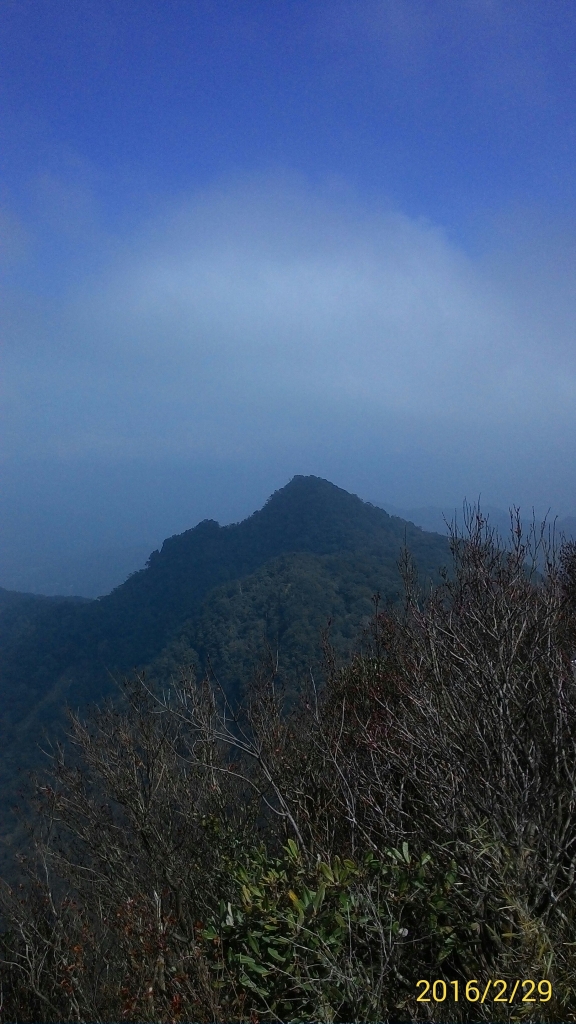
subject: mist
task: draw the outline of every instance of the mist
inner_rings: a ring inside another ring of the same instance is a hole
[[[455,239],[440,223],[410,217],[388,204],[359,198],[338,180],[314,186],[299,176],[278,173],[233,179],[163,203],[138,224],[112,237],[93,214],[74,227],[84,273],[68,273],[54,289],[36,287],[32,303],[33,259],[13,260],[13,280],[5,287],[4,366],[2,389],[2,558],[6,580],[17,563],[108,548],[153,545],[207,517],[230,523],[248,514],[296,473],[315,473],[384,506],[461,505],[463,499],[570,514],[576,507],[574,466],[570,456],[575,438],[576,350],[572,342],[576,297],[570,274],[574,237],[566,223],[521,211],[484,223],[474,237]],[[70,235],[64,193],[60,231]]]

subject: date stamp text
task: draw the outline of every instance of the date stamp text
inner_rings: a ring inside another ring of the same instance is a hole
[[[466,982],[452,981],[447,982],[442,979],[431,981],[422,979],[416,982],[416,987],[421,991],[416,1000],[422,1002],[466,1001],[470,1003],[481,1003],[490,1002],[511,1004],[515,1002],[529,1003],[548,1002],[552,997],[552,983],[545,978],[537,982],[530,979],[519,979],[508,981],[501,979],[489,979],[486,983],[473,979]]]

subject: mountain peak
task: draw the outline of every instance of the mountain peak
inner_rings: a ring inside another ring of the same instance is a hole
[[[286,485],[274,492],[267,500],[263,508],[258,512],[262,513],[267,509],[278,509],[282,507],[303,508],[313,508],[317,513],[323,506],[333,514],[339,507],[348,511],[355,507],[357,511],[374,507],[353,494],[325,479],[314,475],[295,475]]]

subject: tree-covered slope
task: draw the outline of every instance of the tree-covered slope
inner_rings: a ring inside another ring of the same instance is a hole
[[[96,675],[103,679],[110,672],[125,672],[154,660],[189,620],[199,615],[204,598],[214,588],[249,575],[271,560],[290,553],[307,553],[320,556],[354,554],[379,566],[373,581],[376,585],[381,577],[389,592],[397,589],[399,581],[396,565],[402,545],[406,543],[424,574],[434,575],[448,557],[447,541],[395,518],[317,477],[295,477],[287,486],[275,493],[261,510],[239,524],[221,527],[214,521],[204,521],[195,528],[165,541],[161,550],[152,554],[146,568],[136,573],[108,596],[95,601],[34,603],[34,612],[26,618],[26,630],[3,631],[0,649],[0,667],[4,707],[15,699],[29,707],[31,699],[45,695],[46,689],[63,674],[72,675],[79,694],[84,692],[83,680],[87,680],[87,695],[98,697],[92,686]],[[351,563],[349,559],[341,571],[349,576]],[[11,690],[21,691],[19,700]]]
[[[25,870],[0,889],[0,980],[5,1020],[16,1021],[404,1021],[574,1021],[576,924],[576,679],[572,664],[576,631],[576,544],[566,545],[541,577],[533,545],[518,531],[507,546],[495,541],[479,517],[453,546],[452,572],[421,601],[417,596],[374,614],[360,651],[347,661],[328,658],[321,692],[283,695],[272,678],[259,678],[236,721],[210,684],[180,670],[172,686],[155,686],[143,675],[128,684],[122,702],[72,719],[69,749],[57,751],[31,813],[37,844]],[[373,571],[355,553],[318,555],[307,552],[283,555],[208,594],[188,638],[218,644],[222,671],[268,628],[276,633],[296,646],[308,644],[302,610],[334,608],[345,634],[347,618],[361,612]]]
[[[447,540],[393,517],[324,480],[299,476],[273,495],[261,509],[241,523],[223,527],[210,520],[164,542],[161,550],[152,553],[146,568],[134,574],[108,596],[92,601],[35,598],[27,595],[0,596],[0,652],[1,734],[0,786],[9,793],[20,770],[32,763],[44,732],[62,724],[65,702],[77,707],[113,691],[115,679],[144,664],[165,675],[172,665],[186,657],[203,671],[209,661],[229,692],[249,673],[268,645],[279,652],[279,666],[288,681],[318,663],[320,634],[330,617],[335,646],[346,653],[371,611],[371,597],[377,589],[385,600],[393,600],[399,590],[398,558],[404,543],[411,550],[423,575],[432,577],[449,558]]]
[[[320,478],[299,476],[272,496],[263,508],[241,523],[223,527],[210,520],[200,523],[196,528],[166,540],[161,551],[153,553],[146,569],[136,573],[105,599],[101,599],[93,613],[94,625],[104,638],[114,665],[125,669],[154,657],[180,623],[197,614],[204,597],[213,587],[248,575],[270,560],[289,553],[302,552],[320,555],[362,551],[388,563],[397,580],[395,568],[401,546],[405,542],[414,555],[423,573],[434,574],[448,556],[445,540],[395,518]]]
[[[197,615],[186,623],[150,667],[154,675],[167,679],[187,661],[204,671],[207,667],[227,692],[238,693],[257,665],[272,659],[280,680],[289,686],[312,671],[317,676],[322,666],[321,637],[328,629],[331,647],[345,658],[356,645],[361,628],[369,622],[374,613],[374,597],[378,592],[383,603],[394,602],[398,595],[398,572],[381,552],[361,551],[332,554],[292,553],[267,561],[252,574],[216,587],[208,593]]]

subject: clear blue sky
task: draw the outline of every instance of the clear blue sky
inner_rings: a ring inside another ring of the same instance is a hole
[[[0,501],[7,546],[117,543],[173,533],[208,515],[225,521],[250,511],[295,472],[316,473],[371,499],[406,505],[455,503],[481,494],[487,503],[576,512],[576,358],[575,217],[576,5],[570,0],[355,0],[351,1],[2,0],[0,36],[0,246],[2,321],[0,449],[4,486]]]

